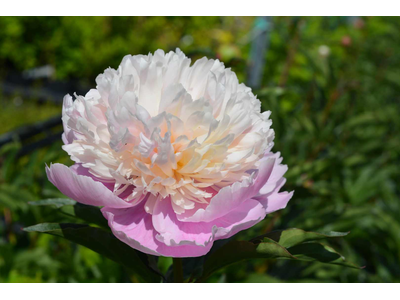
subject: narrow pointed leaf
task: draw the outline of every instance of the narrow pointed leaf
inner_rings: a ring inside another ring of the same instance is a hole
[[[27,202],[30,204],[28,205],[39,206],[45,206],[52,205],[56,207],[57,208],[59,208],[66,205],[75,205],[77,202],[71,199],[67,198],[53,198],[51,199],[47,199],[35,201]]]
[[[234,241],[229,243],[217,250],[205,261],[203,274],[199,281],[203,281],[210,275],[217,270],[233,263],[248,259],[259,258],[279,258],[296,259],[283,247],[271,239],[265,238],[260,244],[244,241]]]
[[[335,264],[353,268],[360,268],[356,266],[356,265],[345,260],[345,258],[331,247],[330,246],[315,242],[306,242],[308,243],[301,244],[290,248],[290,251],[293,256],[300,260],[307,261],[318,261],[324,263]]]
[[[94,206],[90,206],[79,203],[71,199],[65,198],[55,198],[53,199],[47,199],[36,201],[29,202],[30,205],[39,206],[55,206],[61,212],[70,216],[78,218],[88,223],[92,223],[108,229],[108,224],[106,219],[103,216],[99,208]]]
[[[109,228],[107,220],[106,220],[98,207],[86,205],[79,203],[74,204],[76,205],[70,206],[64,206],[58,209],[62,212],[66,214],[80,219],[88,223],[92,223],[107,229],[108,230]]]
[[[254,242],[238,241],[230,242],[216,251],[206,259],[204,266],[204,270],[202,275],[198,281],[203,281],[207,278],[214,272],[228,265],[247,259],[259,258],[274,259],[287,259],[303,261],[315,261],[324,263],[335,264],[353,268],[360,268],[355,265],[346,261],[344,257],[330,247],[322,244],[312,242],[308,242],[294,246],[288,249],[269,238],[265,237],[260,241]],[[286,242],[288,245],[292,245],[293,243]]]
[[[133,270],[146,282],[160,282],[161,276],[149,267],[147,257],[146,255],[137,251],[115,238],[112,234],[101,229],[82,224],[73,224],[43,223],[25,228],[23,229],[28,232],[40,232],[62,237],[66,239],[86,247],[120,264]]]
[[[320,233],[308,231],[303,231],[305,230],[294,228],[285,230],[273,231],[264,235],[252,239],[254,242],[262,240],[265,236],[275,241],[280,245],[286,248],[289,248],[294,246],[308,241],[312,241],[324,239],[341,237],[345,236],[350,232],[336,232]]]

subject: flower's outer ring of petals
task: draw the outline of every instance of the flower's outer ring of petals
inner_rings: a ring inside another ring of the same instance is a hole
[[[275,156],[262,159],[257,176],[252,183],[248,179],[241,182],[237,182],[230,186],[222,188],[211,200],[209,205],[204,209],[197,210],[192,216],[179,218],[180,221],[185,222],[209,222],[225,215],[240,205],[245,201],[252,198],[253,196],[257,195],[262,186],[267,182],[272,172],[275,165]]]
[[[263,195],[256,198],[264,207],[266,211],[267,215],[268,214],[281,209],[284,209],[289,201],[292,197],[294,193],[294,191],[290,192],[284,192],[278,193],[280,186],[276,186],[278,187],[271,193],[267,195]],[[282,186],[282,183],[278,184]]]
[[[115,181],[113,182],[109,182],[103,181],[90,173],[88,168],[83,167],[82,164],[76,163],[70,167],[70,170],[76,174],[81,176],[85,176],[89,177],[95,181],[102,183],[105,186],[111,191],[113,191],[115,183]],[[119,198],[125,199],[123,197],[119,196]]]
[[[188,222],[181,222],[177,219],[172,207],[171,202],[169,198],[165,198],[157,203],[154,210],[152,219],[154,228],[160,234],[156,237],[160,241],[171,247],[188,244],[200,246],[207,246],[216,240],[229,237],[240,231],[250,227],[264,219],[266,212],[262,204],[255,200],[249,199],[224,216],[211,222],[200,222],[196,223]]]
[[[275,158],[275,164],[271,173],[267,181],[260,189],[258,195],[265,195],[270,194],[274,192],[278,192],[281,187],[282,187],[281,182],[283,179],[285,182],[284,175],[288,169],[287,165],[283,165],[281,164],[282,160],[282,157],[280,157],[280,153],[278,152],[270,156]],[[276,188],[279,186],[279,189]]]
[[[159,241],[156,237],[158,233],[154,228],[152,222],[152,215],[145,212],[142,201],[142,203],[134,207],[123,209],[116,209],[105,207],[101,210],[104,216],[108,221],[108,224],[114,234],[117,238],[131,247],[145,253],[158,256],[175,257],[197,257],[202,256],[208,253],[212,247],[212,243],[206,246],[197,246],[184,244],[176,246],[169,246]]]
[[[66,94],[63,99],[62,115],[62,119],[63,127],[64,131],[62,135],[62,140],[65,145],[71,144],[73,141],[77,139],[74,132],[68,125],[68,121],[70,117],[68,115],[67,111],[69,111],[73,109],[73,101],[72,97],[68,94]]]
[[[94,180],[90,177],[82,175],[78,175],[75,171],[64,165],[56,163],[58,164],[51,164],[49,169],[46,165],[46,171],[49,181],[55,185],[63,194],[80,203],[95,206],[105,206],[115,208],[122,208],[131,207],[132,205],[126,202],[111,192],[110,189],[100,182]]]

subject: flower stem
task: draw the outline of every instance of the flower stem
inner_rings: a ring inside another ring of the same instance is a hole
[[[173,266],[174,282],[177,283],[183,283],[183,270],[182,259],[180,258],[173,258]]]

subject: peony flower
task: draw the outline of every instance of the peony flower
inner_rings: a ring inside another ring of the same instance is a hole
[[[96,78],[97,88],[91,90],[84,96],[65,96],[62,111],[64,149],[75,163],[71,168],[58,163],[46,168],[48,178],[63,194],[83,204],[103,207],[102,212],[115,236],[123,242],[136,249],[149,254],[176,257],[193,257],[205,255],[216,240],[225,239],[263,220],[266,214],[284,208],[293,194],[279,191],[285,182],[283,176],[287,169],[281,162],[280,154],[271,152],[275,132],[271,128],[270,111],[261,113],[260,102],[244,84],[239,84],[236,74],[219,61],[202,58],[190,66],[190,60],[178,49],[165,54],[161,49],[150,55],[125,56],[117,70],[110,68]]]

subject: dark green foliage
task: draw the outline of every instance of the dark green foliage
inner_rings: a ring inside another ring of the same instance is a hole
[[[288,168],[284,190],[296,190],[286,209],[269,215],[263,222],[235,236],[231,242],[246,241],[269,232],[293,227],[315,232],[351,232],[346,237],[320,241],[298,246],[292,245],[292,240],[285,237],[285,245],[291,254],[299,258],[314,257],[321,250],[328,251],[320,259],[332,260],[340,256],[331,251],[331,246],[338,250],[347,260],[365,268],[361,270],[328,264],[304,262],[298,260],[245,260],[217,271],[206,280],[212,282],[400,282],[400,167],[400,74],[398,70],[400,63],[400,18],[372,17],[353,19],[338,17],[274,17],[269,50],[267,54],[262,88],[254,92],[262,102],[262,110],[272,110],[273,127],[276,133],[274,151],[280,151]],[[109,66],[116,67],[125,54],[147,53],[159,47],[168,50],[179,47],[195,59],[202,56],[219,57],[238,74],[241,81],[245,80],[245,62],[248,57],[249,47],[244,36],[251,28],[252,18],[0,18],[0,64],[20,70],[49,63],[56,65],[56,78],[79,78],[93,85],[93,78]],[[78,222],[79,213],[71,206],[28,206],[28,202],[46,198],[63,197],[46,179],[44,165],[51,162],[71,163],[59,143],[17,159],[18,143],[7,145],[0,149],[0,282],[114,282],[139,281],[139,276],[86,248],[50,235],[23,232],[21,228],[44,222]],[[165,273],[172,260],[161,258],[153,262]],[[280,244],[284,237],[275,234],[266,236]],[[323,45],[330,47],[329,56],[318,50]],[[199,261],[188,259],[196,268]],[[95,219],[81,221],[96,224]],[[28,34],[33,29],[42,33]]]
[[[50,234],[55,236],[59,236],[76,243],[84,246],[130,269],[140,276],[140,278],[146,282],[160,282],[162,277],[150,269],[148,260],[146,255],[137,251],[125,244],[121,242],[110,233],[99,228],[91,227],[86,225],[62,223],[43,223],[24,228],[24,231],[29,232],[38,232]]]
[[[332,233],[324,235],[313,232],[306,232],[296,229],[287,229],[289,230],[279,232],[280,238],[275,239],[266,237],[261,237],[261,241],[257,238],[254,242],[238,241],[231,241],[208,256],[205,260],[203,273],[199,280],[202,281],[208,278],[212,273],[221,268],[230,264],[239,262],[243,260],[259,258],[270,259],[286,259],[304,261],[315,261],[332,264],[336,264],[357,269],[360,267],[346,261],[344,257],[328,246],[313,241],[323,238],[329,238],[347,235],[344,233]],[[274,238],[278,236],[275,231]]]
[[[316,261],[331,264],[335,264],[358,269],[355,265],[346,261],[344,257],[330,247],[314,241],[323,238],[333,238],[347,235],[345,233],[334,232],[326,234],[307,232],[297,229],[291,229],[270,233],[273,238],[263,237],[256,238],[253,242],[239,241],[234,241],[224,244],[216,243],[211,252],[204,257],[181,259],[176,259],[177,263],[164,275],[160,272],[156,262],[158,258],[153,256],[142,253],[131,248],[113,236],[111,232],[83,224],[63,223],[43,223],[24,228],[25,232],[39,232],[61,237],[90,249],[130,269],[145,282],[171,282],[171,276],[175,281],[179,280],[203,282],[214,272],[228,265],[248,259],[262,258],[267,259],[287,259],[312,262]],[[77,203],[70,203],[66,198],[64,204],[75,206]],[[59,205],[61,199],[55,199],[47,202],[55,202]],[[44,201],[38,201],[40,206]]]

